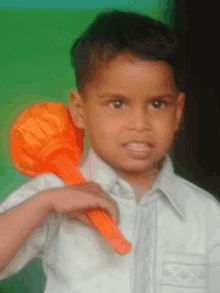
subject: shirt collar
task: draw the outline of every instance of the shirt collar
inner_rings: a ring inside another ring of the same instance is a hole
[[[107,193],[110,193],[116,183],[120,185],[124,185],[126,187],[130,186],[128,182],[119,177],[115,171],[96,154],[94,150],[90,147],[85,153],[84,151],[79,167],[79,169],[85,179],[85,180],[97,182]],[[160,172],[153,185],[151,189],[149,190],[150,194],[154,193],[158,188],[167,197],[171,204],[175,209],[181,216],[183,218],[185,218],[185,215],[183,203],[178,202],[177,193],[175,192],[176,180],[176,175],[174,174],[174,170],[173,163],[171,157],[167,154],[164,162]]]

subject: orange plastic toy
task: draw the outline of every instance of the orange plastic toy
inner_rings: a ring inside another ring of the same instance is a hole
[[[83,183],[85,180],[77,168],[83,151],[84,131],[76,127],[68,109],[65,105],[57,102],[43,102],[31,106],[22,111],[11,127],[10,134],[10,152],[13,163],[19,172],[27,176],[35,177],[43,173],[54,173],[58,176],[68,185]],[[104,238],[111,246],[115,253],[122,254],[126,254],[130,252],[131,248],[131,244],[124,237],[119,230],[117,226],[110,216],[102,209],[90,208],[86,210],[86,214]]]

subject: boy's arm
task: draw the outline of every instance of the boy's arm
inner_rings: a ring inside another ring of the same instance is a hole
[[[49,203],[46,202],[43,197],[45,193],[41,192],[30,199],[29,199],[23,203],[7,212],[0,215],[0,274],[12,259],[20,248],[36,229],[45,219],[48,216],[50,209]]]
[[[52,222],[54,227],[59,224],[59,218],[54,214],[52,214],[44,221],[46,214],[45,201],[41,210],[41,207],[43,196],[39,196],[40,193],[49,188],[64,186],[64,183],[56,176],[52,174],[44,174],[26,182],[8,196],[4,201],[0,203],[0,280],[4,279],[20,271],[27,263],[41,252],[45,243],[48,231],[49,222]],[[24,234],[26,234],[26,239],[23,239]],[[27,218],[31,215],[31,220]],[[17,235],[13,235],[15,231]]]

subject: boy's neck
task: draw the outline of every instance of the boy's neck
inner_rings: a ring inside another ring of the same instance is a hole
[[[130,178],[132,177],[127,177],[127,178],[123,176],[123,179],[131,185],[134,189],[139,190],[146,190],[150,189],[154,182],[160,171],[161,170],[153,170],[155,171],[150,173],[152,174],[150,175],[146,178],[147,177],[140,178],[142,177]]]
[[[138,190],[143,190],[150,189],[160,172],[163,166],[163,164],[165,160],[165,158],[164,157],[153,169],[148,172],[147,173],[134,175],[135,174],[126,174],[123,172],[117,171],[118,175],[124,180],[127,182],[133,187]]]
[[[135,179],[129,180],[127,179],[126,181],[130,184],[133,189],[136,199],[138,202],[142,199],[143,195],[151,189],[160,171],[161,170],[155,170],[154,176],[153,173],[148,179],[144,178],[145,179],[141,178]]]
[[[165,161],[165,158],[163,158],[158,164],[157,166],[147,173],[140,175],[135,176],[133,175],[126,174],[126,175],[123,173],[117,172],[120,177],[124,180],[130,184],[134,191],[136,197],[138,201],[140,200],[147,191],[151,189],[162,168]]]

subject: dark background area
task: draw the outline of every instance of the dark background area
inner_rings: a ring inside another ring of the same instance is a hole
[[[184,0],[186,1],[177,1],[174,8],[175,26],[175,31],[181,34],[183,39],[186,57],[188,86],[186,93],[185,115],[183,125],[184,129],[180,132],[174,155],[175,161],[176,172],[180,175],[210,192],[220,201],[220,172],[219,165],[220,153],[219,155],[220,139],[219,110],[220,104],[218,96],[219,86],[219,24],[218,20],[219,14],[216,3],[199,1],[197,6],[194,1]]]

